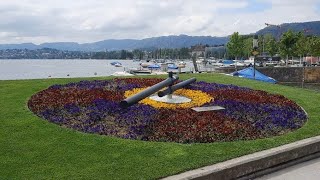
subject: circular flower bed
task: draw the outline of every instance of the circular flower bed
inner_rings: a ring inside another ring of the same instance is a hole
[[[32,96],[28,103],[29,109],[39,116],[49,121],[68,128],[72,128],[82,132],[104,134],[124,138],[154,141],[161,141],[185,143],[227,141],[255,139],[280,135],[299,128],[306,122],[307,117],[303,109],[294,102],[282,96],[238,86],[201,82],[196,82],[183,89],[176,91],[177,95],[185,96],[191,99],[191,102],[179,104],[171,104],[155,101],[148,98],[128,108],[121,108],[118,102],[136,93],[163,80],[164,79],[151,79],[125,78],[102,81],[84,81],[62,85],[54,85]],[[225,110],[218,111],[196,112],[190,108],[199,106],[223,106]]]

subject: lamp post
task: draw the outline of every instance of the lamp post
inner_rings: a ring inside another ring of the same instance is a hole
[[[254,63],[253,64],[254,72],[253,77],[254,75],[254,79],[256,79],[255,76],[255,71],[256,67],[255,69],[256,63],[256,55],[260,53],[256,50],[258,50],[258,36],[256,35],[254,35],[253,40],[253,50],[252,54],[254,55]]]

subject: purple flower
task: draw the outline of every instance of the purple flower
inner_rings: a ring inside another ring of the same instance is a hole
[[[68,104],[64,106],[64,108],[68,113],[72,114],[76,114],[80,113],[80,109],[77,105],[73,104]]]

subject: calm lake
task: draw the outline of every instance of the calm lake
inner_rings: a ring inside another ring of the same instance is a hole
[[[56,78],[79,77],[109,76],[115,72],[124,70],[124,68],[135,68],[139,67],[139,62],[134,62],[131,60],[68,60],[50,60],[46,59],[30,60],[0,60],[0,80],[28,79]],[[123,67],[113,67],[110,63],[116,61],[122,63]]]
[[[115,72],[124,71],[124,68],[128,69],[133,68],[138,68],[140,63],[141,62],[134,62],[131,60],[78,60],[80,59],[72,60],[51,60],[46,59],[28,60],[27,59],[21,60],[17,60],[12,59],[8,60],[0,60],[0,80],[30,79],[56,78],[61,78],[84,77],[105,76],[109,76]],[[111,65],[110,63],[115,61],[122,63],[123,67],[116,67]],[[187,63],[187,67],[182,70],[190,70],[191,63]]]

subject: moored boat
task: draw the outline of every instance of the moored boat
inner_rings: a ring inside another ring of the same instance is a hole
[[[121,71],[123,72],[116,72],[110,75],[113,76],[134,76],[134,75],[125,71]]]
[[[178,69],[178,66],[172,63],[173,64],[168,64],[168,69]]]
[[[122,67],[122,64],[121,63],[117,63],[113,65],[116,67]]]
[[[116,62],[111,62],[110,64],[115,66],[116,64],[119,65],[123,65],[119,62],[115,61]]]
[[[186,67],[186,63],[182,61],[180,61],[177,66],[179,67],[177,68],[185,68]]]
[[[160,65],[156,64],[152,64],[148,66],[147,65],[148,69],[160,69]]]
[[[140,65],[142,68],[146,68],[150,65],[152,64],[149,63],[140,63]]]

